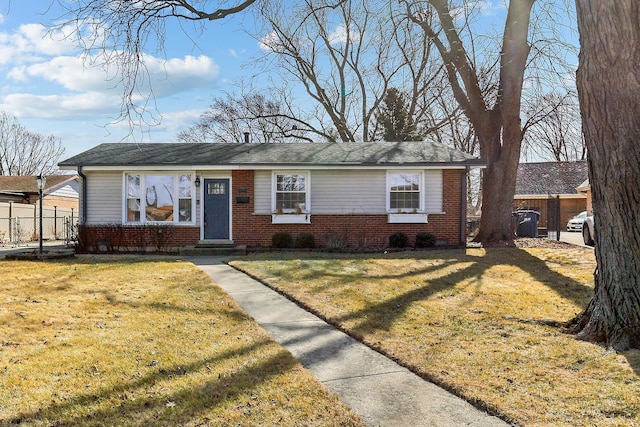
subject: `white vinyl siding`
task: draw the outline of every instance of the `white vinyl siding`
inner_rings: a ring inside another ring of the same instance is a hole
[[[310,175],[310,202],[312,214],[386,214],[386,178],[387,170],[311,170]],[[254,209],[256,214],[272,214],[272,171],[255,171]],[[442,213],[442,170],[424,170],[425,209],[426,213]]]
[[[312,214],[386,214],[386,170],[310,170],[310,202]],[[87,207],[88,224],[111,224],[122,223],[124,194],[123,183],[123,176],[121,172],[91,172],[86,174],[88,178],[87,188],[88,192]],[[443,213],[443,179],[442,170],[429,170],[424,170],[425,212],[432,214]],[[266,170],[255,171],[254,210],[256,214],[272,214],[272,171]],[[200,221],[200,206],[195,210],[196,224]]]
[[[312,171],[312,179],[311,198],[312,214],[386,214],[385,206],[386,202],[385,190],[386,174],[384,170],[324,170],[320,171]]]
[[[53,196],[73,198],[78,198],[79,190],[78,183],[74,181],[70,182],[52,192],[51,192],[46,195]]]
[[[258,214],[271,214],[272,212],[271,208],[272,186],[272,172],[267,170],[255,171],[254,182],[255,186],[254,191],[254,211]]]
[[[442,170],[425,170],[424,173],[425,181],[424,185],[425,197],[425,213],[443,213],[443,174]]]
[[[86,173],[87,179],[87,190],[88,196],[86,199],[87,207],[87,224],[118,224],[122,222],[123,185],[122,172],[92,172]]]

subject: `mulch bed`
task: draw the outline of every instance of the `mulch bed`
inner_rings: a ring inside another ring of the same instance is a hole
[[[516,238],[514,242],[517,248],[541,248],[562,249],[566,249],[577,246],[565,242],[553,240],[546,238]]]

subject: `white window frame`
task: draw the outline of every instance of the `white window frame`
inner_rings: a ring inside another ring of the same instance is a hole
[[[425,193],[425,173],[421,170],[388,170],[386,176],[386,207],[388,214],[387,223],[410,223],[415,224],[428,222],[428,216],[425,210],[425,202],[426,198]],[[391,209],[391,184],[393,175],[419,175],[418,182],[419,186],[418,190],[419,194],[419,207],[415,209],[411,208],[397,209]]]
[[[388,170],[386,177],[386,208],[388,213],[400,213],[404,214],[417,213],[425,213],[425,176],[424,171],[418,170]],[[418,175],[419,183],[419,205],[415,212],[413,209],[405,208],[400,210],[391,208],[391,183],[393,175]]]
[[[311,188],[310,171],[292,170],[281,170],[279,171],[273,171],[272,176],[272,184],[271,205],[273,213],[277,213],[278,208],[276,203],[277,187],[277,179],[278,175],[300,175],[304,176],[305,182],[305,187],[304,191],[305,195],[305,207],[301,211],[302,214],[309,214],[311,211],[311,206],[310,201],[311,197],[310,186]],[[296,214],[296,209],[289,208],[281,210],[283,214]]]
[[[144,224],[161,225],[192,226],[196,224],[197,209],[197,189],[195,185],[196,174],[192,171],[128,171],[123,174],[123,209],[122,218],[123,224],[139,225]],[[150,221],[146,219],[146,182],[147,176],[171,176],[173,179],[173,219],[170,221]],[[132,221],[128,220],[128,176],[136,176],[140,176],[140,192],[139,196],[140,212],[140,221]],[[191,196],[191,221],[180,221],[179,213],[180,200],[185,198],[180,198],[180,177],[185,175],[190,176],[191,186],[190,192]]]

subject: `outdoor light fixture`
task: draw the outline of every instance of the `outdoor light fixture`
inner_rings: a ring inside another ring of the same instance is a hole
[[[46,183],[46,177],[42,175],[36,176],[36,181],[37,187],[39,191],[39,254],[43,254],[43,191],[45,187]]]
[[[200,187],[201,180],[200,182],[200,177],[198,176],[197,175],[194,182],[197,189],[198,188]]]

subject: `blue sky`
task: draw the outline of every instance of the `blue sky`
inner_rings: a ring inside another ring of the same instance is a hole
[[[62,33],[49,37],[45,28],[62,15],[59,10],[49,9],[50,1],[0,0],[0,109],[17,118],[27,129],[46,135],[53,134],[60,138],[66,150],[65,157],[71,156],[103,142],[118,142],[129,134],[128,124],[107,126],[119,114],[121,91],[103,69],[97,67],[91,68],[80,59],[78,50],[74,44],[63,40]],[[210,104],[212,96],[233,89],[231,85],[241,73],[252,72],[242,65],[249,55],[259,50],[259,43],[238,29],[237,18],[224,22],[210,22],[204,35],[193,33],[195,44],[177,28],[168,27],[166,52],[150,53],[146,62],[154,77],[153,86],[158,113],[162,116],[162,124],[143,134],[136,132],[127,139],[149,142],[175,141],[176,133],[191,125]]]
[[[103,142],[118,142],[122,140],[142,142],[174,142],[178,132],[192,125],[209,106],[213,96],[234,91],[236,82],[241,78],[252,83],[259,82],[258,71],[249,65],[251,59],[264,52],[259,42],[241,30],[241,17],[237,16],[223,21],[206,22],[205,32],[191,31],[188,37],[175,22],[168,22],[164,52],[156,52],[155,45],[149,45],[146,62],[151,75],[156,104],[149,108],[161,116],[162,122],[145,133],[135,132],[131,134],[127,123],[108,125],[119,115],[122,90],[115,86],[112,76],[99,67],[90,68],[80,57],[80,53],[75,44],[64,40],[64,34],[47,35],[47,28],[63,13],[56,9],[56,2],[25,0],[0,0],[0,109],[17,118],[27,129],[46,135],[52,134],[60,138],[66,150],[64,157],[69,157]],[[502,1],[479,0],[472,2],[486,19],[497,20],[498,32],[504,24],[505,7]],[[330,29],[339,40],[340,28]],[[246,15],[244,23],[250,26],[250,15]]]

